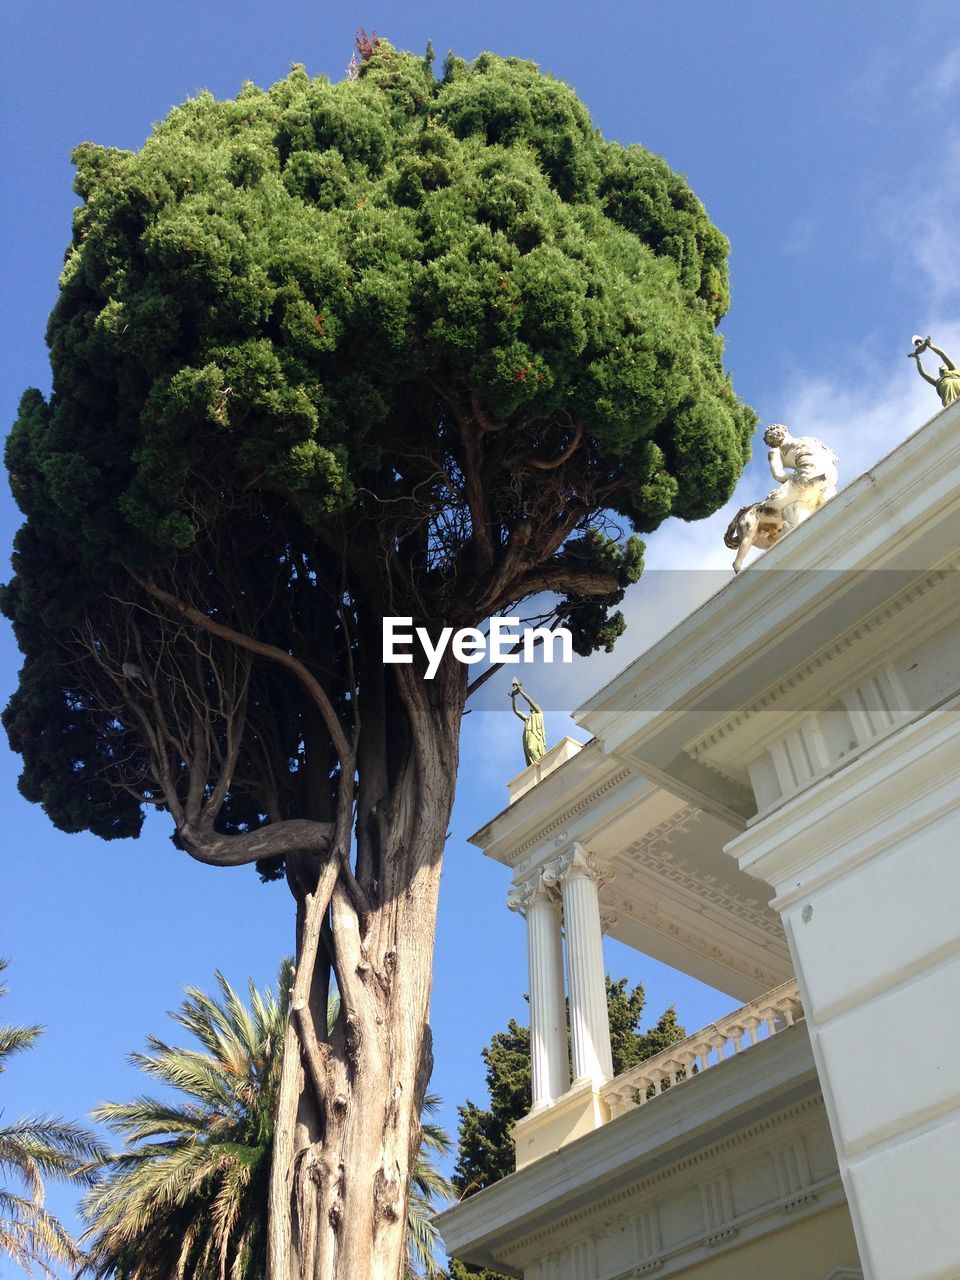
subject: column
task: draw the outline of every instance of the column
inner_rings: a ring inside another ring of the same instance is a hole
[[[727,846],[743,868],[773,885],[794,961],[811,1041],[866,1280],[937,1280],[960,1275],[960,1216],[957,1212],[960,1162],[960,1026],[956,1013],[960,988],[960,932],[957,909],[960,886],[960,716],[956,700],[921,717],[754,824]]]
[[[569,1089],[569,1074],[564,997],[560,909],[554,892],[548,889],[539,870],[532,878],[511,890],[508,896],[509,908],[526,913],[528,935],[529,992],[531,1019],[532,1112],[546,1107]]]
[[[544,871],[544,877],[548,883],[560,883],[566,936],[566,954],[574,1082],[591,1081],[596,1084],[612,1078],[613,1074],[606,995],[599,899],[599,872],[586,850],[577,842],[571,849]]]

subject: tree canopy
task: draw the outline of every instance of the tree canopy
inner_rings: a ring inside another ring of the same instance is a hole
[[[442,627],[477,627],[533,598],[532,614],[568,624],[580,653],[612,645],[624,626],[617,606],[642,569],[642,535],[670,516],[703,517],[727,499],[747,456],[753,414],[732,393],[716,328],[727,304],[726,243],[684,181],[643,148],[604,141],[573,91],[527,62],[484,54],[469,65],[451,56],[439,78],[426,58],[365,39],[353,74],[339,84],[297,68],[266,92],[249,85],[231,102],[203,94],[175,109],[136,153],[83,144],[75,153],[80,204],[49,330],[53,392],[27,391],[6,451],[14,494],[26,516],[2,604],[27,658],[4,721],[24,764],[20,789],[65,830],[136,836],[149,805],[171,814],[177,846],[202,862],[286,875],[297,905],[297,966],[287,1027],[270,1188],[270,1276],[397,1280],[421,1110],[432,1063],[427,1012],[442,854],[453,798],[468,673],[451,653],[429,680],[419,654],[409,666],[382,663],[382,619],[406,615],[435,638]],[[332,975],[344,1003],[332,1031],[325,1020]]]
[[[427,624],[469,625],[536,592],[558,591],[582,652],[613,641],[622,624],[610,611],[640,568],[640,545],[599,528],[604,510],[643,533],[670,515],[698,519],[725,501],[746,459],[753,416],[730,389],[715,328],[728,303],[727,244],[684,181],[644,148],[603,141],[571,88],[522,61],[485,54],[469,65],[451,56],[437,79],[429,61],[374,42],[355,80],[311,79],[300,66],[266,92],[248,84],[232,102],[205,93],[175,109],[136,153],[82,143],[75,153],[80,204],[49,330],[54,393],[27,392],[6,452],[14,494],[29,520],[17,539],[16,578],[3,597],[28,660],[6,723],[27,764],[21,787],[67,831],[87,827],[106,837],[135,834],[142,818],[144,760],[131,757],[115,690],[102,690],[103,667],[88,650],[63,654],[63,639],[96,611],[98,652],[132,650],[128,605],[144,596],[129,574],[176,578],[176,594],[289,648],[296,631],[307,650],[322,631],[335,652],[337,619],[324,592],[349,565],[352,589]],[[239,830],[267,813],[260,748],[294,760],[306,732],[295,713],[286,739],[268,742],[265,725],[247,735],[247,790],[235,784],[225,800]],[[284,694],[274,671],[246,701],[246,717]],[[277,778],[276,812],[302,809],[288,778]]]

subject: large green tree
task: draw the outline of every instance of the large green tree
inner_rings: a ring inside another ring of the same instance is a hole
[[[64,830],[136,836],[148,805],[170,813],[178,846],[202,862],[285,874],[297,904],[297,969],[279,1102],[269,1233],[271,1277],[396,1279],[402,1265],[406,1197],[432,1058],[427,1017],[440,864],[453,797],[468,671],[448,650],[431,680],[418,650],[409,666],[381,663],[383,616],[409,616],[435,639],[443,626],[476,626],[536,595],[540,612],[569,624],[580,652],[611,645],[624,624],[615,607],[641,570],[641,533],[671,516],[699,519],[727,500],[746,458],[753,418],[724,375],[716,326],[727,305],[726,243],[683,180],[645,149],[603,141],[572,90],[515,58],[448,59],[444,70],[374,40],[363,43],[358,73],[337,84],[298,69],[266,92],[248,84],[233,102],[202,95],[171,112],[137,153],[83,144],[75,154],[80,205],[49,330],[54,391],[27,391],[7,451],[13,490],[27,518],[3,601],[27,658],[5,722],[24,763],[21,787]],[[329,1036],[324,1015],[331,969],[344,1003]]]
[[[82,1251],[62,1223],[45,1208],[44,1180],[51,1178],[89,1184],[93,1176],[85,1166],[104,1152],[94,1136],[76,1123],[50,1116],[25,1116],[11,1123],[0,1125],[0,1258],[6,1257],[21,1267],[28,1276],[37,1272],[52,1277],[56,1263],[76,1268],[85,1260]],[[6,1068],[7,1058],[32,1046],[43,1030],[39,1026],[0,1025],[0,1075]],[[7,993],[7,987],[0,982],[0,998]],[[0,974],[8,963],[0,959]]]
[[[218,994],[191,989],[172,1019],[196,1041],[192,1047],[173,1046],[151,1035],[148,1054],[131,1054],[131,1061],[175,1096],[159,1099],[142,1095],[130,1103],[103,1103],[93,1117],[125,1140],[120,1153],[102,1153],[86,1170],[99,1177],[82,1204],[88,1224],[85,1269],[100,1277],[121,1276],[126,1280],[165,1280],[182,1275],[194,1280],[262,1280],[267,1270],[267,1211],[274,1130],[293,969],[289,959],[281,965],[276,994],[270,987],[260,992],[251,980],[246,1000],[218,973]],[[451,1187],[432,1161],[449,1153],[449,1139],[429,1120],[423,1126],[420,1151],[415,1162],[407,1225],[409,1274],[439,1275],[433,1252],[438,1237],[431,1221],[438,1200],[451,1197]],[[328,1001],[328,1024],[333,1024],[340,1007],[334,992]],[[436,1109],[437,1100],[428,1094],[423,1110],[429,1115]]]

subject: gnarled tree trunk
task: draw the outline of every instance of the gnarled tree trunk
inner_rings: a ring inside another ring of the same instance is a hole
[[[461,665],[452,661],[429,683],[409,667],[392,667],[393,694],[383,678],[367,685],[361,715],[367,749],[358,752],[356,873],[334,847],[309,893],[303,892],[301,867],[289,878],[298,900],[298,966],[288,1030],[276,1132],[270,1208],[269,1280],[400,1280],[405,1266],[407,1200],[410,1176],[420,1141],[420,1112],[433,1065],[428,1015],[441,862],[455,790],[459,733],[466,683]],[[332,971],[340,994],[341,1012],[329,1034],[326,1027],[328,976]]]

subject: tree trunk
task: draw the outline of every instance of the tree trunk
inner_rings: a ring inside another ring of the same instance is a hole
[[[287,1037],[276,1128],[274,1168],[271,1187],[269,1280],[400,1280],[405,1268],[407,1203],[410,1175],[420,1142],[420,1112],[433,1065],[428,1021],[435,927],[442,857],[455,790],[459,730],[465,693],[463,668],[454,662],[431,683],[424,682],[409,668],[394,668],[409,732],[398,735],[386,727],[386,792],[358,811],[358,825],[367,827],[359,841],[370,873],[361,882],[344,863],[330,874],[330,890],[321,871],[316,892],[302,901],[298,917],[298,985],[312,990],[308,1008],[297,1009],[296,992]],[[341,1013],[328,1037],[314,972],[329,958],[341,998]]]

